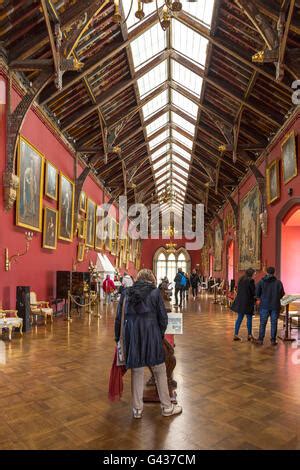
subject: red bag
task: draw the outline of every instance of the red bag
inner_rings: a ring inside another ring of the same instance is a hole
[[[113,401],[120,400],[122,396],[123,390],[123,376],[126,372],[127,370],[125,366],[117,366],[117,347],[115,350],[114,358],[110,373],[109,386],[108,397],[110,401]]]

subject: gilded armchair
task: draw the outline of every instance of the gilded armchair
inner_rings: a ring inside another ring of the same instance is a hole
[[[47,319],[49,316],[52,324],[53,322],[53,310],[50,306],[49,308],[49,303],[50,302],[46,301],[37,300],[37,296],[35,292],[31,290],[30,295],[30,306],[31,324],[33,324],[34,316],[37,324],[37,320],[38,316],[43,316],[45,325],[47,325]]]

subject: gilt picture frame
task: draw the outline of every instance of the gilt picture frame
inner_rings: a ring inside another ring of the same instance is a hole
[[[87,208],[86,229],[86,246],[90,248],[94,248],[95,246],[95,235],[96,229],[95,231],[96,223],[96,204],[92,199],[88,198],[87,201]]]
[[[43,234],[42,247],[47,249],[54,250],[57,248],[57,231],[58,215],[58,211],[51,207],[44,207],[44,211]]]
[[[255,186],[252,190],[247,193],[240,203],[239,226],[239,270],[245,270],[251,267],[252,269],[261,270],[261,232],[260,219],[261,205],[260,194],[258,186]]]
[[[284,185],[285,184],[289,183],[293,178],[297,176],[298,172],[298,166],[296,148],[296,136],[294,131],[290,131],[292,132],[288,133],[281,144],[281,149],[282,171]]]
[[[35,231],[40,232],[42,231],[42,216],[43,208],[42,204],[44,173],[44,156],[26,139],[22,136],[20,136],[18,145],[17,164],[17,174],[19,178],[19,185],[17,190],[16,205],[16,225]]]
[[[74,211],[74,182],[60,171],[59,197],[59,210],[58,233],[58,238],[65,241],[72,242],[73,238]]]
[[[279,160],[275,160],[267,167],[266,172],[267,195],[267,204],[271,204],[280,198],[280,185],[279,164]]]
[[[57,167],[47,160],[46,159],[45,166],[45,196],[46,196],[51,199],[57,201],[58,195],[58,172]]]

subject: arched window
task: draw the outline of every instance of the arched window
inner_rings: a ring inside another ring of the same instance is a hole
[[[156,267],[157,278],[158,282],[167,275],[167,266],[166,257],[164,253],[160,253],[157,260],[157,269]]]
[[[179,267],[185,272],[190,272],[190,258],[188,253],[182,248],[176,252],[172,253],[168,253],[166,249],[161,248],[154,257],[153,268],[157,278],[157,282],[160,283],[162,278],[164,278],[166,275],[170,282],[173,282],[174,279]]]

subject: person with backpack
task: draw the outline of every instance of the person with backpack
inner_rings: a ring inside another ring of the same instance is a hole
[[[260,306],[260,318],[259,337],[256,341],[256,344],[262,345],[264,340],[266,327],[270,315],[271,320],[271,344],[275,346],[277,343],[276,339],[277,335],[277,328],[279,315],[281,307],[280,300],[285,294],[282,282],[275,277],[275,267],[267,267],[266,276],[256,285],[256,298],[258,299]]]
[[[181,309],[182,305],[183,297],[183,292],[186,285],[186,279],[183,273],[182,268],[178,268],[178,271],[174,279],[175,285],[175,306],[178,306],[178,292],[180,295],[180,301],[179,306]]]

